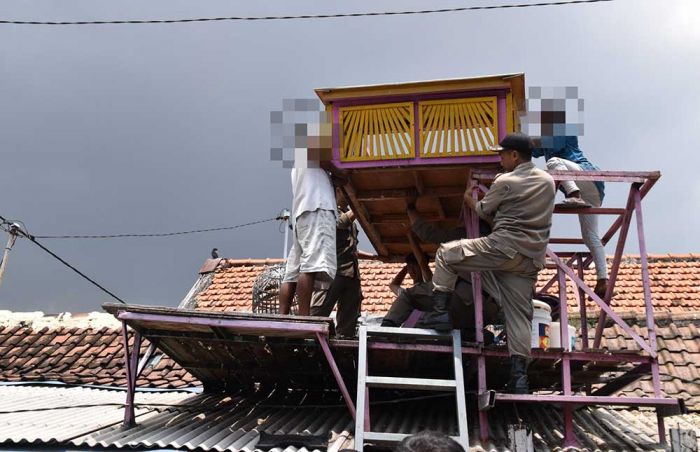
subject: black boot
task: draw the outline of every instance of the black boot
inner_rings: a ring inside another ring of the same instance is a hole
[[[527,374],[528,359],[522,356],[514,355],[510,357],[511,365],[510,378],[505,388],[505,392],[513,394],[529,394],[529,390]]]
[[[420,322],[422,328],[433,329],[443,332],[453,330],[452,321],[449,314],[450,304],[450,300],[452,296],[451,292],[434,291],[432,296],[433,304],[433,311],[427,313]]]
[[[401,326],[396,324],[396,323],[391,320],[384,318],[381,323],[380,326],[383,327],[399,327]]]

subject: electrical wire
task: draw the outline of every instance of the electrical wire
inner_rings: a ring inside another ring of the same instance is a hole
[[[85,235],[36,235],[35,238],[46,239],[99,239],[122,238],[166,237],[209,232],[228,230],[231,230],[244,227],[283,219],[279,216],[278,217],[259,220],[237,225],[231,226],[193,230],[175,232],[159,233],[131,233],[117,234]]]
[[[125,301],[101,285],[53,252],[37,241],[35,237],[30,234],[23,228],[14,227],[12,226],[18,222],[11,222],[0,215],[0,228],[10,233],[26,238],[66,266],[110,296],[123,304],[127,304]]]
[[[168,24],[181,23],[235,21],[305,20],[312,19],[324,19],[358,17],[414,15],[472,11],[556,6],[610,2],[615,0],[569,0],[561,1],[530,3],[523,3],[487,6],[488,5],[424,10],[347,13],[306,15],[272,16],[241,16],[198,18],[170,19],[142,20],[113,20],[91,21],[34,21],[0,20],[0,24],[21,25],[45,25],[49,26],[72,25],[106,25],[129,24]]]

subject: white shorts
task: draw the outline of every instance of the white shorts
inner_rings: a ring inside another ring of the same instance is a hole
[[[293,236],[293,241],[286,264],[285,276],[282,282],[296,282],[300,273],[322,273],[321,278],[317,278],[317,282],[330,284],[336,273],[336,221],[335,212],[328,210],[318,209],[311,212],[304,212],[296,218]]]

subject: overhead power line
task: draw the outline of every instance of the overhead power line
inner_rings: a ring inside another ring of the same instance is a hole
[[[446,13],[483,10],[508,9],[538,7],[560,6],[606,2],[610,2],[615,0],[571,0],[548,2],[474,6],[424,10],[347,13],[306,15],[268,16],[241,16],[198,18],[166,19],[140,20],[112,20],[90,21],[34,21],[0,20],[0,24],[29,25],[102,25],[133,24],[165,24],[224,21],[259,21],[324,19],[358,17],[412,15]]]
[[[10,229],[8,226],[14,224],[0,215],[0,228],[11,234],[16,234],[29,240],[56,259],[105,293],[123,304],[127,304],[124,300],[113,293],[82,272],[72,265],[37,241],[35,237],[31,235],[23,229],[17,228]]]
[[[165,237],[210,232],[236,229],[243,227],[279,220],[282,218],[280,217],[275,217],[232,226],[202,229],[174,232],[152,233],[135,233],[113,234],[89,235],[36,235],[35,238],[46,239],[100,239],[123,238]]]

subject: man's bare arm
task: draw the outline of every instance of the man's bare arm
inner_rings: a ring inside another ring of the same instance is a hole
[[[401,285],[408,271],[408,267],[404,266],[396,275],[393,279],[389,285],[390,290],[396,295],[394,296],[399,296],[401,289]]]

